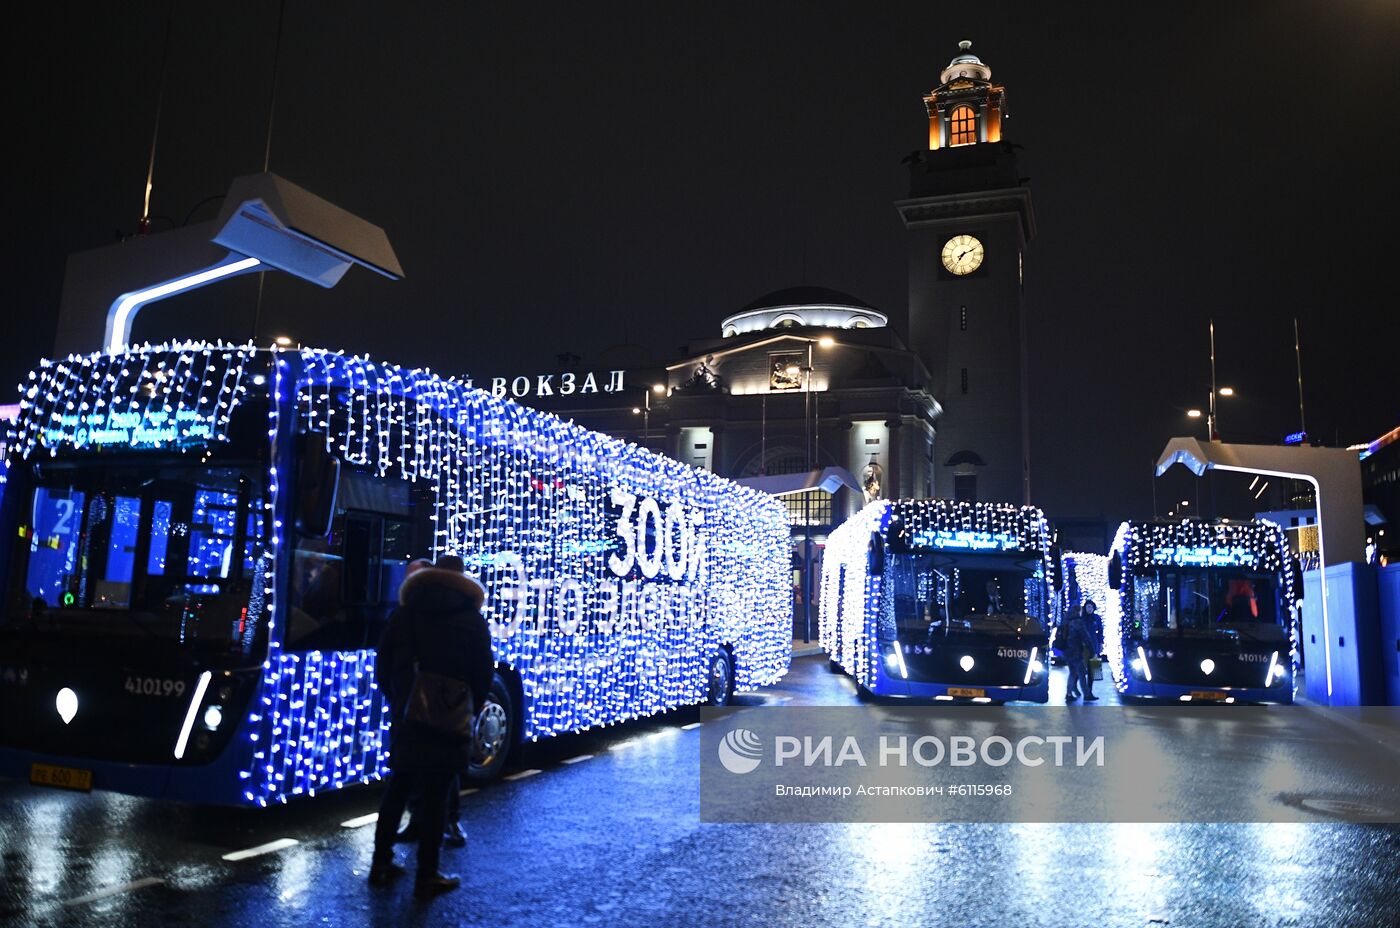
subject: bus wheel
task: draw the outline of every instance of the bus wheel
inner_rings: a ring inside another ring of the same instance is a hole
[[[721,646],[711,660],[708,673],[706,705],[722,707],[729,705],[734,691],[734,681],[732,656],[726,647]]]
[[[510,687],[500,674],[494,674],[489,696],[478,713],[470,760],[466,775],[471,782],[482,783],[492,780],[499,776],[518,738],[517,717],[514,698]]]
[[[835,659],[829,659],[827,663],[829,672],[840,675],[844,674],[844,669]]]

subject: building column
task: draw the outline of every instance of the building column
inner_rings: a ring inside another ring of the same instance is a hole
[[[836,437],[832,440],[843,450],[839,456],[832,457],[858,480],[865,464],[853,458],[851,433],[853,428],[853,422],[846,418],[840,418],[832,431]],[[833,521],[838,524],[859,510],[863,505],[863,497],[860,493],[848,489],[838,491],[837,496],[845,501],[845,507],[838,513],[833,500]]]
[[[900,460],[901,456],[900,433],[903,423],[899,418],[886,419],[887,439],[888,481],[891,491],[885,495],[887,499],[901,499],[906,495],[903,491],[901,480],[901,471]]]
[[[662,452],[673,459],[678,461],[682,460],[681,455],[681,437],[684,431],[679,427],[668,423],[665,428],[664,435],[664,442],[662,446]]]

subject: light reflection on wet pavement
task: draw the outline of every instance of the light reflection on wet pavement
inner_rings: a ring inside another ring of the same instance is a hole
[[[373,826],[341,827],[376,810],[377,789],[361,789],[260,812],[176,805],[102,793],[70,794],[0,782],[4,887],[0,891],[0,914],[5,924],[70,925],[154,924],[207,926],[464,924],[503,925],[858,925],[1289,926],[1390,924],[1400,917],[1400,826],[1362,826],[1333,823],[1246,825],[1120,824],[910,824],[700,825],[697,763],[698,713],[692,710],[528,747],[515,769],[542,773],[493,785],[462,800],[468,849],[444,852],[444,867],[463,874],[463,889],[426,904],[412,901],[410,880],[383,891],[365,885]],[[800,658],[783,684],[741,701],[851,705],[858,702],[849,680],[829,673],[822,658]],[[290,838],[289,847],[232,863],[222,856]]]

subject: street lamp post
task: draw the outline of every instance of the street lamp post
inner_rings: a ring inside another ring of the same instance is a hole
[[[651,386],[648,390],[644,392],[643,405],[639,407],[633,407],[632,412],[643,416],[644,423],[642,444],[649,448],[650,431],[649,426],[649,419],[651,407],[651,397],[653,393],[660,395],[665,394],[666,386],[658,383]]]
[[[1220,441],[1218,426],[1218,414],[1216,400],[1217,396],[1226,397],[1231,397],[1235,395],[1234,388],[1227,386],[1217,388],[1213,385],[1208,398],[1209,402],[1205,415],[1199,408],[1191,408],[1186,410],[1187,417],[1194,419],[1205,418],[1207,429],[1207,441]]]
[[[1212,441],[1218,440],[1218,434],[1216,426],[1216,396],[1217,392],[1216,379],[1216,359],[1215,346],[1213,317],[1209,322],[1211,379],[1211,387],[1209,399],[1209,410],[1207,426],[1208,439]]]

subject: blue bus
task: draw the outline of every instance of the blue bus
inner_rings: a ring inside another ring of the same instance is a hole
[[[1178,522],[1125,522],[1119,527],[1111,552],[1107,578],[1113,593],[1104,612],[1105,646],[1117,690],[1128,699],[1223,703],[1292,703],[1294,694],[1298,654],[1296,595],[1300,591],[1284,530],[1272,522],[1187,520]]]
[[[727,702],[735,689],[767,685],[785,674],[790,658],[789,530],[783,506],[766,495],[450,379],[339,353],[186,342],[44,362],[29,378],[11,437],[8,480],[0,513],[0,563],[6,566],[7,597],[0,623],[0,774],[45,785],[258,806],[377,779],[386,770],[388,717],[374,678],[375,649],[412,558],[457,553],[483,581],[497,665],[491,697],[480,710],[469,777],[492,778],[517,742],[602,726],[691,704]]]
[[[829,535],[823,559],[819,638],[834,668],[850,674],[861,688],[871,694],[981,703],[1023,700],[1045,703],[1048,699],[1047,642],[1054,601],[1054,558],[1047,521],[1040,509],[996,503],[927,499],[872,502]]]

